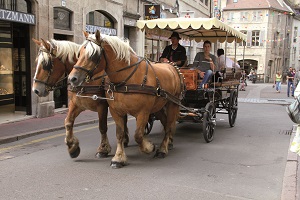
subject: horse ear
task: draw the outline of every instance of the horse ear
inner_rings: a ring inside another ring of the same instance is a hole
[[[39,41],[33,38],[32,37],[33,42],[34,42],[39,46],[41,46],[42,43]]]
[[[50,50],[50,45],[45,41],[41,38],[42,43],[44,47],[48,50]]]
[[[100,41],[101,36],[100,35],[100,31],[97,29],[95,34],[97,42],[98,41]]]
[[[85,31],[83,31],[83,33],[86,39],[87,38],[88,38],[89,35],[90,34]]]

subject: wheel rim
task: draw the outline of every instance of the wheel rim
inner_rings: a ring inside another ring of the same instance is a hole
[[[238,104],[237,95],[236,91],[233,91],[230,96],[229,103],[228,113],[229,121],[230,126],[233,127],[235,124],[235,122],[237,115]]]
[[[203,135],[206,142],[208,143],[212,141],[214,136],[215,122],[215,117],[216,113],[215,112],[214,105],[211,103],[210,103],[205,107],[207,111],[207,112],[204,113],[203,118]]]

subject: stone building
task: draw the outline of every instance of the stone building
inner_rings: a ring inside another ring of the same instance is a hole
[[[283,0],[251,0],[253,1],[245,0],[221,0],[219,5],[221,9],[222,13],[221,15],[224,22],[246,34],[247,38],[244,57],[244,63],[240,62],[243,60],[243,54],[244,48],[242,44],[238,44],[237,53],[237,59],[242,67],[249,73],[251,69],[255,70],[261,79],[265,82],[273,82],[276,71],[280,71],[285,73],[290,65],[290,50],[289,52],[292,37],[293,11]],[[228,50],[228,56],[234,56],[234,51],[233,44],[230,44]]]
[[[157,9],[158,17],[179,17],[186,14],[196,17],[209,17],[212,9],[212,0],[169,0],[159,1],[155,0],[151,1],[143,0],[87,0],[83,1],[67,0],[54,0],[50,1],[38,0],[0,0],[0,115],[18,112],[38,117],[46,117],[54,114],[55,109],[68,107],[68,100],[66,88],[51,92],[49,96],[40,98],[31,91],[31,87],[36,65],[35,61],[38,51],[37,47],[31,38],[41,39],[42,38],[46,40],[53,38],[59,40],[69,40],[78,43],[82,43],[84,39],[82,31],[94,32],[98,29],[103,33],[128,38],[132,47],[140,56],[152,56],[153,59],[157,59],[161,49],[168,43],[167,39],[160,43],[154,35],[148,35],[136,29],[136,20],[144,18],[147,11],[145,7],[155,5]],[[146,48],[150,48],[155,51],[149,55]]]

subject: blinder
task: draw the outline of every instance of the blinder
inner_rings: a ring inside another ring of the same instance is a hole
[[[87,73],[86,74],[85,82],[89,82],[89,81],[94,74],[94,72],[98,67],[99,64],[101,60],[101,56],[103,55],[106,62],[106,67],[107,65],[107,61],[104,49],[101,44],[101,41],[100,43],[96,40],[92,38],[89,37],[85,39],[87,40],[86,42],[83,46],[85,49],[89,42],[92,43],[94,43],[99,46],[101,50],[99,51],[96,50],[92,44],[91,45],[92,49],[93,47],[93,51],[89,59],[94,63],[96,64],[94,68],[90,70],[83,68],[85,67],[79,66],[74,66],[73,68],[82,70]]]

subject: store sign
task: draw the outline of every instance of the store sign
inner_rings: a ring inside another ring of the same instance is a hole
[[[147,20],[155,19],[160,18],[161,9],[160,5],[156,5],[150,4],[152,5],[145,5],[145,12],[144,12],[145,14],[144,19]]]
[[[117,34],[117,30],[115,29],[104,27],[97,26],[91,25],[86,25],[86,31],[91,33],[95,33],[97,29],[98,30],[99,30],[101,34],[111,35],[112,36],[116,36]]]
[[[31,14],[18,12],[9,10],[0,9],[0,20],[3,20],[17,22],[22,23],[35,25],[35,15]]]

